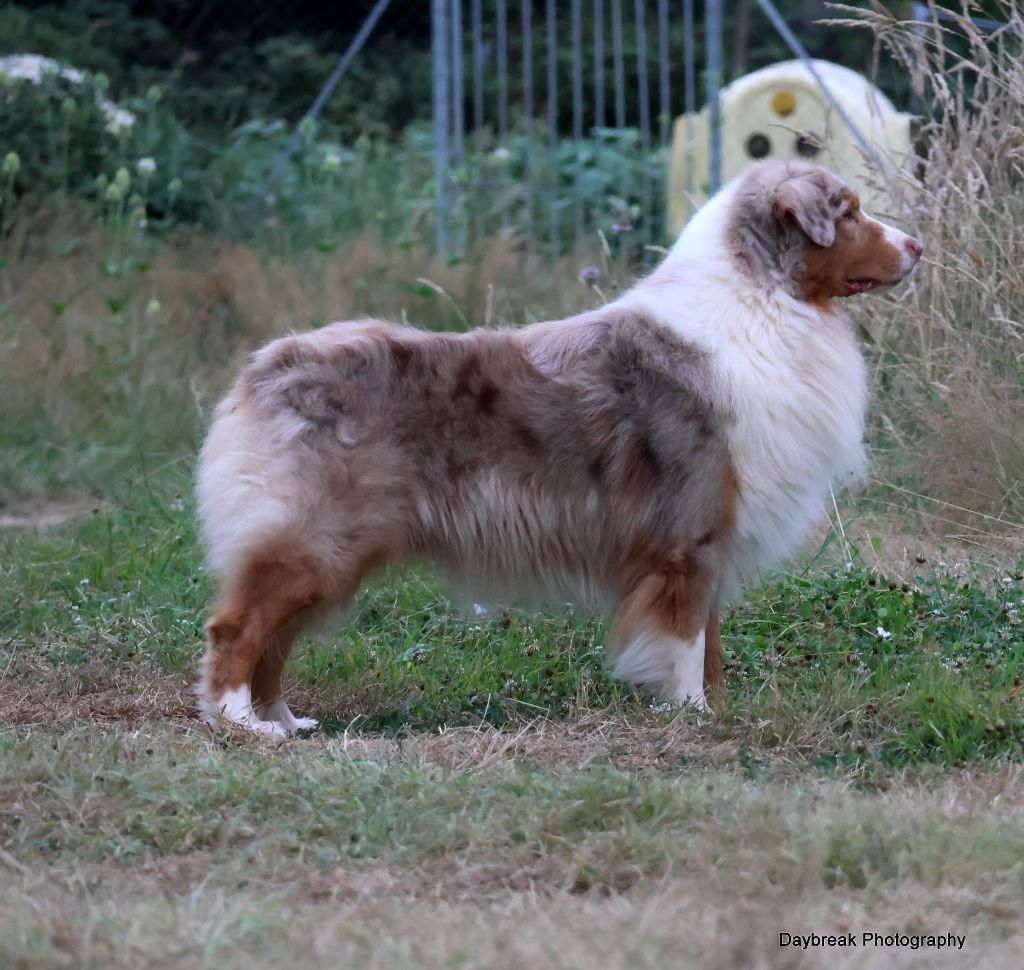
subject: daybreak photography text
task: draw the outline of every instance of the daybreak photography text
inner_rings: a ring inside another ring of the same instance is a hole
[[[939,949],[950,948],[962,950],[966,940],[966,935],[960,935],[950,932],[939,934],[916,934],[866,931],[861,933],[851,932],[839,934],[823,934],[811,933],[807,934],[779,932],[779,945],[784,948],[811,949],[827,947],[866,948],[893,947],[913,950],[931,948]]]

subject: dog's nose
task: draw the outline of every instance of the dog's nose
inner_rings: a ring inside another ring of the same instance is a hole
[[[904,244],[907,251],[916,259],[920,258],[923,252],[923,244],[912,237],[908,237]]]

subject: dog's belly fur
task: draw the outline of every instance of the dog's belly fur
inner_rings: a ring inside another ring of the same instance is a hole
[[[718,416],[707,399],[707,363],[703,355],[642,315],[600,313],[517,331],[432,334],[374,321],[335,325],[307,335],[284,338],[266,347],[243,374],[218,420],[245,422],[249,439],[261,442],[251,460],[256,487],[243,500],[258,502],[267,486],[286,514],[275,530],[341,571],[419,555],[437,561],[463,586],[490,598],[554,596],[589,601],[615,600],[649,570],[720,554],[720,540],[732,525],[727,482],[732,471]],[[203,456],[210,488],[199,487],[203,517],[246,519],[243,510],[220,509],[224,491],[214,485],[219,447]],[[251,533],[256,543],[277,540],[259,528]]]

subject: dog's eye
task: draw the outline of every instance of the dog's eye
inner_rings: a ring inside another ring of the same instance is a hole
[[[843,214],[842,218],[847,221],[856,222],[857,217],[855,212],[852,209]]]

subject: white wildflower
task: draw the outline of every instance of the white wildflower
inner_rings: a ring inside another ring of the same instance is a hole
[[[148,180],[157,170],[157,165],[154,159],[150,157],[144,157],[137,162],[136,167],[137,172],[144,180]]]
[[[884,640],[891,638],[892,634],[881,626],[876,627],[876,635],[879,639]]]
[[[135,124],[135,116],[131,112],[120,108],[108,100],[102,98],[100,106],[106,120],[105,129],[110,133],[116,135],[127,134]]]
[[[57,76],[80,87],[88,80],[86,74],[81,71],[61,64],[54,59],[33,54],[15,54],[0,58],[0,83],[6,84],[12,81],[22,81],[39,85],[46,76]],[[98,94],[97,100],[104,115],[106,131],[119,135],[134,126],[135,116],[101,95],[109,88],[109,81],[105,74],[99,73],[92,78]]]

